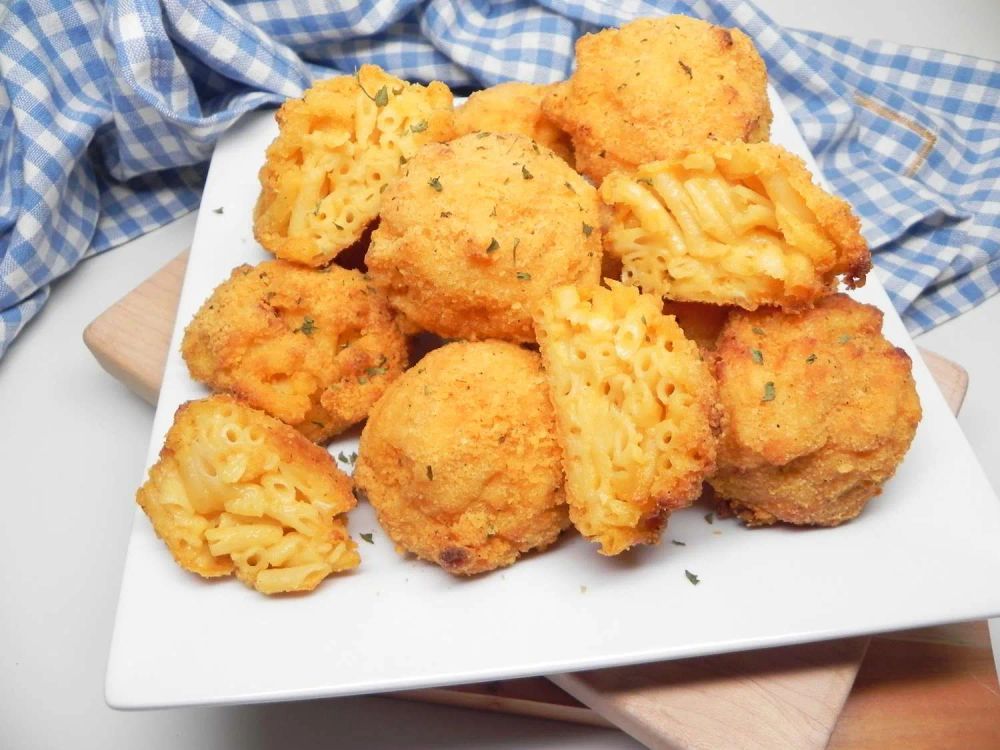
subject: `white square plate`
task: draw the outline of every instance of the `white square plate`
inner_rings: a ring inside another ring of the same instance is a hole
[[[744,529],[732,520],[707,523],[700,505],[674,514],[664,538],[684,540],[686,547],[665,543],[611,560],[597,555],[595,547],[570,531],[552,550],[525,558],[509,569],[462,581],[434,566],[397,555],[365,503],[350,514],[351,535],[372,531],[375,544],[360,543],[363,564],[355,573],[330,578],[309,596],[266,598],[233,579],[207,583],[179,568],[139,511],[130,538],[107,674],[106,701],[116,709],[281,700],[345,695],[547,674],[795,643],[1000,615],[1000,504],[876,277],[855,296],[886,311],[885,334],[910,353],[925,416],[899,473],[858,520],[834,530]],[[155,460],[178,404],[208,392],[191,380],[179,353],[181,333],[201,303],[237,264],[268,257],[252,238],[251,213],[258,191],[256,175],[276,128],[270,111],[245,117],[216,148],[202,203],[153,430],[147,465]],[[773,138],[815,165],[785,108],[773,95]],[[353,437],[330,445],[331,453],[356,449]],[[701,577],[696,587],[686,579],[685,568]]]

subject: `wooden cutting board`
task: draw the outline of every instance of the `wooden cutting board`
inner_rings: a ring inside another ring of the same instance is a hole
[[[915,749],[924,746],[906,731],[929,721],[956,721],[952,700],[960,693],[968,710],[962,714],[962,726],[973,747],[1000,746],[1000,701],[984,622],[957,628],[927,629],[871,639],[863,637],[798,646],[538,678],[397,693],[399,697],[601,725],[615,725],[652,748],[806,748],[876,746]],[[97,318],[84,330],[84,340],[102,366],[148,402],[156,404],[187,259],[185,252]],[[921,352],[948,402],[957,413],[969,383],[963,368],[930,352]],[[880,670],[869,678],[868,692],[857,697],[858,705],[848,704],[845,719],[830,738],[868,650]],[[918,673],[921,665],[934,672],[942,709],[936,713]],[[940,659],[942,650],[962,657],[952,671]],[[892,704],[892,726],[886,729],[879,706]],[[906,672],[903,684],[894,684],[900,670]]]

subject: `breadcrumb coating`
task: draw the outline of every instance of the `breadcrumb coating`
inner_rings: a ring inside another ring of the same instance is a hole
[[[715,490],[749,526],[758,526],[781,521],[801,525],[834,526],[856,517],[895,472],[912,441],[922,413],[912,374],[910,356],[883,338],[881,311],[840,294],[821,299],[814,308],[797,315],[764,308],[754,313],[734,312],[720,336],[712,359],[725,419],[717,473],[709,481]]]
[[[363,65],[354,76],[342,76],[320,81],[306,91],[301,99],[288,100],[276,114],[280,133],[267,150],[266,161],[259,174],[261,192],[254,211],[254,234],[260,245],[278,257],[311,266],[323,266],[357,241],[378,214],[382,190],[424,143],[448,140],[453,136],[453,97],[447,86],[437,81],[425,86],[406,82],[372,65]]]
[[[373,234],[366,261],[375,284],[384,291],[393,306],[422,329],[446,338],[489,339],[529,342],[534,339],[531,314],[542,296],[555,285],[566,283],[593,284],[599,279],[601,252],[597,191],[551,151],[523,136],[477,132],[444,144],[428,144],[407,164],[399,178],[385,192],[380,224]]]
[[[408,353],[405,339],[384,297],[358,272],[332,266],[321,271],[278,260],[239,266],[207,299],[185,331],[181,350],[193,378],[218,391],[230,392],[292,426],[315,442],[324,442],[365,418],[388,384],[406,369]]]
[[[523,135],[550,149],[569,164],[573,164],[572,148],[569,137],[541,111],[541,103],[553,86],[518,82],[507,82],[472,93],[468,100],[455,110],[455,137],[476,132],[487,132]]]
[[[766,66],[749,38],[737,29],[727,29],[687,16],[675,15],[658,18],[637,20],[620,27],[582,36],[576,43],[576,69],[569,80],[556,86],[543,102],[543,111],[572,138],[577,169],[599,184],[613,170],[627,170],[651,161],[676,158],[689,150],[702,147],[706,141],[767,141],[772,117],[766,90]]]
[[[556,413],[559,439],[563,452],[571,521],[584,536],[600,543],[602,555],[616,555],[636,544],[657,544],[670,512],[693,503],[701,493],[703,480],[715,467],[717,419],[715,383],[694,342],[687,340],[674,319],[661,313],[659,299],[612,281],[609,288],[595,287],[580,289],[568,286],[556,288],[545,300],[535,321],[545,372]]]
[[[507,342],[454,342],[431,352],[391,386],[373,410],[362,433],[354,478],[377,512],[379,521],[401,552],[410,552],[457,575],[471,575],[510,565],[525,551],[548,547],[568,524],[559,446],[556,440],[553,412],[545,388],[538,355]]]
[[[180,567],[207,578],[235,574],[243,582],[265,594],[313,590],[327,575],[356,567],[361,562],[341,515],[356,505],[349,478],[338,469],[330,455],[286,425],[225,395],[185,403],[178,410],[157,462],[150,470],[148,478],[135,497]]]
[[[751,144],[733,143],[707,147],[675,162],[664,161],[645,164],[632,173],[613,173],[602,184],[599,194],[612,211],[604,241],[606,250],[623,261],[622,280],[672,300],[739,306],[751,310],[763,304],[798,310],[835,291],[841,277],[852,288],[862,285],[871,264],[868,247],[860,233],[860,223],[847,202],[815,185],[803,161],[779,146],[767,143]]]

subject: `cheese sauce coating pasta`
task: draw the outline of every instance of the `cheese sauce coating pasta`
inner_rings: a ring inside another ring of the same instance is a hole
[[[868,248],[860,233],[860,223],[846,202],[815,186],[802,160],[774,144],[726,144],[695,152],[678,161],[653,162],[640,167],[633,173],[612,173],[601,186],[600,196],[614,211],[605,239],[605,249],[623,261],[623,281],[672,300],[736,305],[751,310],[763,304],[802,309],[835,289],[840,275],[851,288],[862,285],[871,262]]]
[[[424,143],[449,139],[453,133],[452,94],[446,85],[436,81],[426,87],[402,81],[373,65],[363,65],[355,76],[342,76],[318,82],[299,99],[287,101],[278,112],[279,135],[267,150],[266,161],[260,172],[261,193],[254,212],[254,230],[257,240],[275,256],[311,266],[323,266],[362,237],[362,232],[378,215],[382,190]]]
[[[356,567],[361,561],[341,515],[356,505],[349,478],[336,467],[334,459],[290,427],[227,396],[214,396],[180,406],[159,457],[135,498],[180,566],[205,578],[233,574],[246,584],[265,594],[313,590],[327,575]]]
[[[601,554],[615,555],[634,545],[657,543],[671,511],[690,504],[701,494],[702,482],[715,466],[717,417],[715,384],[696,344],[686,339],[673,317],[662,315],[658,298],[612,281],[609,288],[557,287],[543,302],[535,324],[563,450],[570,518],[583,535],[601,544]]]

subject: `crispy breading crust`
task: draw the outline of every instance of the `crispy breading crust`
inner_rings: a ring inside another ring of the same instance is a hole
[[[840,294],[821,299],[813,309],[794,315],[772,310],[733,313],[718,340],[712,362],[726,419],[716,475],[709,480],[715,490],[749,526],[783,521],[802,525],[834,526],[856,517],[893,474],[908,449],[922,414],[907,353],[886,341],[881,332],[882,312]]]
[[[428,144],[407,164],[398,180],[389,186],[383,198],[382,216],[367,255],[367,265],[376,285],[386,293],[392,305],[420,327],[445,338],[483,339],[494,338],[518,342],[534,340],[531,315],[541,296],[560,283],[596,283],[600,272],[601,254],[597,191],[552,152],[523,136],[481,133],[467,135],[446,144]]]
[[[285,424],[228,396],[215,396],[183,404],[176,413],[157,462],[150,470],[148,478],[135,497],[180,567],[204,577],[220,577],[235,572],[244,583],[265,593],[293,590],[310,590],[329,574],[355,567],[361,562],[341,516],[355,505],[350,479],[338,469],[330,455]],[[281,541],[246,551],[218,551],[228,543],[218,537],[234,526],[270,532]],[[268,578],[296,565],[303,572],[297,586],[275,588]],[[294,482],[297,492],[293,502],[272,502],[269,494],[272,483]]]
[[[810,306],[817,298],[834,292],[841,277],[850,288],[861,287],[871,266],[869,249],[860,232],[860,222],[847,202],[816,185],[803,160],[778,145],[730,143],[705,147],[677,161],[651,162],[628,174],[617,172],[606,178],[599,191],[606,205],[604,245],[608,253],[623,260],[622,279],[672,300],[736,305],[751,310],[761,305],[773,305],[792,310]]]
[[[569,137],[541,111],[541,102],[553,86],[518,82],[506,82],[474,93],[455,112],[455,137],[476,132],[488,132],[524,135],[553,151],[569,164],[573,164],[572,148]]]
[[[378,215],[381,192],[400,167],[424,143],[448,140],[453,136],[452,92],[443,83],[433,82],[426,87],[405,82],[373,65],[363,65],[354,76],[340,76],[315,83],[300,99],[288,100],[276,114],[280,134],[267,149],[266,160],[259,175],[262,190],[254,210],[254,234],[259,243],[278,257],[311,266],[323,266],[360,238],[365,229]]]
[[[659,299],[612,281],[609,288],[557,287],[543,302],[535,322],[549,390],[556,411],[559,440],[563,453],[571,520],[584,536],[600,543],[602,555],[616,555],[634,545],[657,543],[671,511],[691,504],[700,495],[704,479],[714,470],[718,421],[715,383],[695,344],[687,339],[672,317],[661,314]]]
[[[407,343],[384,297],[358,272],[332,266],[320,272],[283,261],[267,261],[253,267],[243,264],[206,300],[185,331],[181,350],[193,377],[216,390],[232,393],[294,427],[316,442],[323,442],[365,418],[388,384],[402,373],[407,364]]]
[[[510,565],[524,552],[549,546],[568,524],[559,447],[555,437],[554,415],[544,387],[538,355],[505,342],[453,343],[431,352],[391,386],[373,410],[362,433],[354,479],[376,510],[381,524],[402,552],[410,552],[457,575],[471,575]]]
[[[577,168],[598,183],[613,170],[626,170],[650,161],[673,158],[708,141],[762,141],[768,138],[772,116],[767,97],[765,65],[750,39],[738,29],[725,29],[694,18],[678,15],[641,20],[581,37],[576,44],[577,68],[569,80],[557,86],[543,102],[543,111],[572,137]]]

